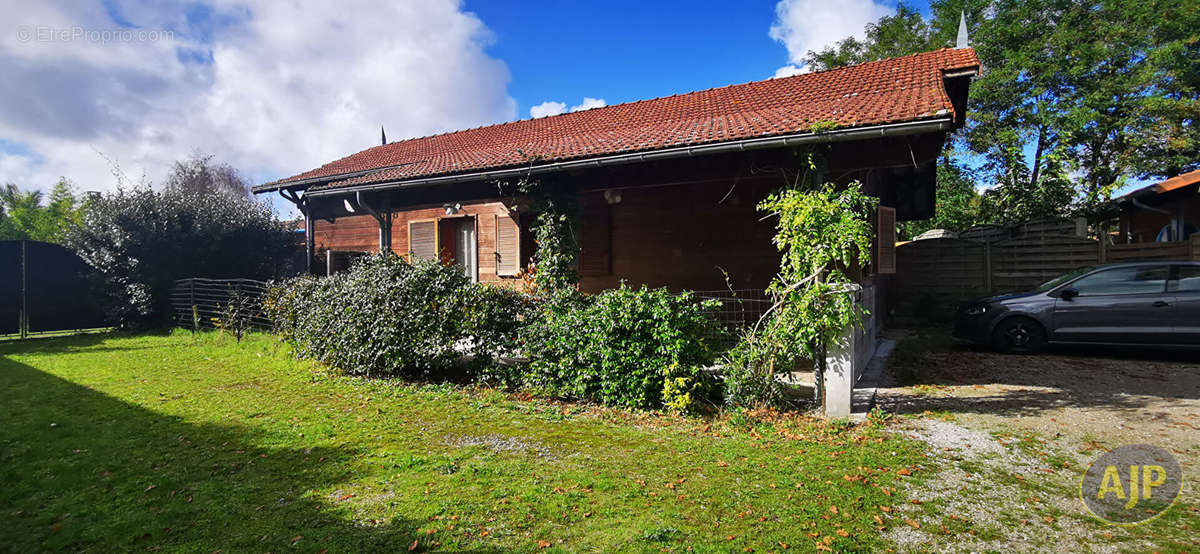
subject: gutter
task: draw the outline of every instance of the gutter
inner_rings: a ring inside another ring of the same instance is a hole
[[[525,167],[414,179],[400,179],[360,185],[308,191],[305,196],[316,197],[328,197],[346,194],[387,189],[420,187],[471,181],[482,181],[582,168],[601,167],[664,159],[674,159],[721,153],[764,149],[806,144],[855,140],[909,135],[950,130],[954,127],[953,117],[943,117],[938,119],[879,125],[821,132],[807,132],[781,136],[752,138],[712,144],[680,147],[654,151],[622,154]],[[375,169],[361,173],[369,173],[382,170]],[[294,186],[294,182],[282,186]],[[324,178],[332,180],[337,176]]]

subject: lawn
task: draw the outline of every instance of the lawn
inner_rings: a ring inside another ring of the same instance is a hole
[[[890,546],[883,537],[890,528],[915,524],[895,515],[905,501],[897,491],[927,475],[922,444],[893,436],[879,420],[861,424],[827,423],[796,415],[735,412],[713,419],[675,417],[532,399],[493,390],[351,378],[294,358],[273,336],[252,335],[239,344],[227,335],[177,332],[167,335],[95,335],[0,343],[0,394],[5,399],[0,436],[0,548],[22,552],[40,550],[332,551],[687,551],[878,550]]]

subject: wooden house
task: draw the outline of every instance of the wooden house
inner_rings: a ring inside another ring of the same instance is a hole
[[[969,84],[981,66],[973,49],[946,49],[826,71],[755,82],[382,144],[288,178],[254,187],[254,193],[279,193],[295,203],[304,215],[310,271],[323,272],[340,254],[386,250],[413,258],[442,258],[481,282],[516,285],[533,251],[528,206],[513,184],[525,178],[565,190],[578,200],[581,289],[591,292],[615,286],[620,282],[692,290],[763,289],[777,270],[779,255],[772,243],[773,223],[755,208],[768,192],[793,182],[807,167],[810,152],[821,157],[820,179],[845,183],[857,181],[881,201],[878,261],[861,276],[865,283],[894,270],[894,222],[931,217],[934,209],[935,163],[948,133],[963,124]]]
[[[1200,232],[1200,169],[1174,177],[1133,191],[1115,200],[1120,209],[1120,218],[1118,242],[1138,243],[1183,241]]]

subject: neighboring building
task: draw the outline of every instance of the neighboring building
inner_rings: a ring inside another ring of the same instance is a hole
[[[479,282],[517,284],[532,252],[531,215],[512,183],[525,176],[572,191],[578,197],[581,289],[596,292],[621,282],[697,290],[722,290],[730,283],[737,289],[764,289],[777,270],[779,255],[772,243],[773,223],[755,208],[769,191],[786,185],[808,167],[805,152],[815,152],[827,162],[822,179],[845,183],[857,180],[882,203],[881,224],[931,217],[934,209],[935,164],[948,132],[963,125],[969,81],[979,72],[979,61],[972,49],[941,50],[832,70],[731,86],[395,142],[365,150],[292,177],[254,187],[254,193],[278,192],[297,204],[305,216],[310,271],[325,271],[327,253],[391,250],[403,256],[454,261]],[[858,277],[866,284],[874,273],[892,271],[893,231],[881,233],[879,262]]]
[[[1116,199],[1121,211],[1118,241],[1135,243],[1146,242],[1165,242],[1186,240],[1200,229],[1200,170],[1170,178],[1165,181],[1136,190]]]

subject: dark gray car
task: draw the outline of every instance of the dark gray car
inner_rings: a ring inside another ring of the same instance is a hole
[[[1148,345],[1180,347],[1200,347],[1200,262],[1160,261],[1116,264],[1082,268],[1045,283],[1033,291],[984,298],[961,305],[957,310],[954,335],[962,339],[989,344],[1002,352],[1035,352],[1048,343],[1098,343],[1118,345]]]

